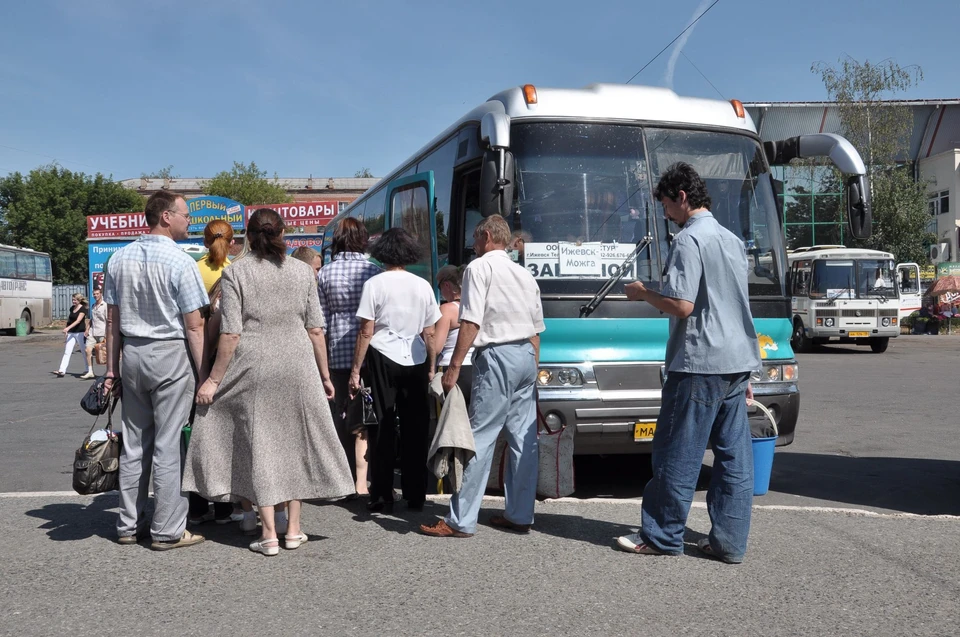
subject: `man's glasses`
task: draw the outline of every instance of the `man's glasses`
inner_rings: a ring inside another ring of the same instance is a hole
[[[192,216],[188,213],[181,213],[181,212],[170,209],[166,210],[166,212],[170,212],[170,213],[176,216],[182,216],[189,222]]]

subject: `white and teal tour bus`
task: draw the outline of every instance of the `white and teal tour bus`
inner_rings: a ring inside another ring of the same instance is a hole
[[[52,320],[52,274],[51,261],[48,254],[28,249],[0,244],[0,330],[16,330],[18,320],[23,320],[28,334],[36,325],[49,325]]]
[[[554,89],[527,85],[501,91],[460,118],[359,198],[326,227],[323,250],[328,260],[331,233],[345,216],[363,220],[372,238],[397,225],[409,230],[425,247],[423,262],[410,269],[433,283],[438,268],[445,264],[465,264],[473,258],[472,229],[483,216],[503,215],[519,239],[511,253],[539,282],[545,318],[538,383],[540,406],[549,423],[574,427],[576,454],[648,453],[660,407],[668,318],[648,304],[627,302],[621,282],[638,279],[659,287],[671,236],[680,230],[667,223],[651,192],[666,167],[680,160],[692,164],[707,183],[716,219],[742,239],[749,262],[749,290],[764,366],[754,373],[754,394],[778,419],[781,445],[792,443],[799,407],[796,360],[790,345],[792,317],[778,188],[769,167],[800,157],[829,157],[845,178],[846,197],[852,236],[869,236],[871,220],[864,165],[854,147],[838,135],[816,134],[763,143],[741,103],[682,97],[667,89],[595,83],[582,89]]]

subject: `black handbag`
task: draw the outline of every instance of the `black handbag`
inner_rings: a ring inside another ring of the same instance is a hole
[[[92,415],[98,416],[104,414],[107,410],[111,396],[119,395],[118,388],[119,382],[114,380],[114,385],[109,393],[105,393],[104,388],[106,378],[101,376],[96,378],[84,396],[80,399],[80,405],[83,410]]]
[[[119,461],[122,444],[121,434],[112,429],[112,417],[117,401],[115,397],[109,404],[107,424],[100,435],[96,435],[99,416],[76,453],[73,468],[73,490],[82,495],[96,494],[118,489]]]
[[[366,386],[361,382],[361,387],[359,395],[362,405],[362,425],[369,427],[378,425],[378,421],[374,406],[372,394],[372,388]]]

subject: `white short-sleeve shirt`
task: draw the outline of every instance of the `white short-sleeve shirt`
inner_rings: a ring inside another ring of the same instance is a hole
[[[426,346],[420,334],[423,329],[436,323],[441,315],[433,290],[425,280],[411,273],[402,270],[384,272],[368,279],[364,284],[356,317],[374,321],[374,335],[369,344],[379,352],[400,365],[409,366],[421,364],[426,360]]]
[[[460,320],[479,324],[479,331],[473,345],[478,348],[493,344],[500,344],[530,339],[545,330],[539,287],[531,274],[523,267],[513,262],[504,250],[492,250],[470,263],[464,271],[461,297]]]

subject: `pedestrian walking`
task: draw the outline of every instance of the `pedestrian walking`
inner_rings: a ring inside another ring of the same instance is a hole
[[[189,420],[199,370],[202,376],[203,326],[202,309],[208,305],[208,297],[195,261],[174,242],[187,238],[190,216],[184,197],[161,190],[148,198],[144,213],[150,232],[114,253],[106,266],[103,295],[108,307],[107,332],[108,359],[105,386],[108,391],[122,378],[122,408],[123,442],[119,471],[120,513],[117,527],[120,544],[134,544],[145,531],[145,509],[152,473],[155,508],[150,528],[151,548],[159,551],[191,546],[203,541],[203,537],[185,530],[189,501],[181,489],[181,430]]]
[[[85,350],[87,366],[87,372],[79,378],[86,379],[91,379],[96,377],[93,371],[93,350],[95,345],[105,342],[106,328],[107,304],[103,301],[102,290],[96,287],[93,292],[95,303],[90,309],[90,319],[89,324],[84,336],[86,343]]]
[[[85,339],[84,335],[87,329],[87,319],[90,312],[85,297],[81,294],[75,294],[72,298],[73,303],[68,316],[66,327],[62,330],[65,337],[64,351],[59,368],[52,373],[61,378],[64,377],[74,350],[78,348],[82,355],[85,351]],[[87,374],[92,374],[92,367],[87,366]],[[87,377],[86,374],[80,377]]]
[[[243,497],[259,506],[262,536],[248,546],[253,551],[269,556],[278,554],[280,545],[275,517],[275,506],[286,503],[288,525],[283,537],[285,549],[296,549],[308,540],[301,527],[301,500],[342,498],[355,490],[345,456],[337,438],[327,401],[335,395],[327,366],[323,319],[312,268],[298,260],[287,258],[282,219],[275,211],[263,207],[252,214],[246,230],[251,252],[225,270],[221,280],[221,327],[216,359],[210,374],[198,391],[195,428],[187,454],[183,487],[217,503]]]
[[[440,315],[432,286],[423,279],[406,271],[404,267],[420,262],[422,250],[418,242],[403,228],[392,228],[384,233],[371,248],[371,257],[383,263],[386,271],[371,278],[364,284],[356,316],[361,320],[349,382],[351,397],[360,391],[361,369],[365,362],[370,377],[374,406],[379,424],[375,449],[370,464],[372,476],[368,509],[372,511],[392,511],[394,498],[393,486],[398,432],[399,438],[402,495],[409,509],[422,511],[426,498],[429,407],[428,384],[435,361],[433,346],[434,327]]]
[[[545,329],[538,285],[528,270],[512,261],[505,250],[511,239],[509,227],[503,217],[493,216],[482,220],[474,230],[474,250],[478,257],[464,270],[457,342],[449,365],[442,378],[443,392],[449,392],[457,382],[464,361],[471,346],[475,347],[472,363],[474,370],[469,417],[477,454],[466,466],[460,491],[452,495],[448,515],[431,526],[421,525],[421,533],[437,537],[468,537],[474,534],[498,436],[505,429],[507,440],[504,482],[506,500],[504,514],[492,517],[489,522],[496,527],[520,533],[527,533],[533,524],[538,472],[537,421],[534,385],[539,355],[539,335]]]
[[[624,286],[628,299],[645,301],[671,317],[665,361],[666,379],[663,385],[661,407],[652,444],[652,477],[644,489],[640,532],[618,538],[617,547],[629,552],[648,555],[682,555],[685,525],[707,443],[711,444],[715,460],[706,499],[712,526],[709,536],[697,544],[703,553],[731,564],[743,561],[750,526],[753,485],[751,435],[746,410],[746,399],[752,396],[748,375],[761,366],[756,332],[750,310],[747,277],[748,266],[743,241],[716,221],[709,209],[712,202],[702,179],[690,165],[681,162],[670,166],[662,176],[653,195],[661,202],[666,217],[682,228],[671,243],[661,292],[654,292],[638,281]]]
[[[331,404],[334,422],[355,478],[356,494],[363,495],[368,493],[368,467],[367,454],[371,433],[363,421],[363,407],[360,400],[350,398],[349,381],[360,323],[357,315],[364,284],[372,277],[384,271],[368,259],[365,253],[368,247],[368,233],[363,223],[354,218],[344,218],[334,230],[331,246],[332,261],[320,271],[319,280],[320,301],[327,327],[328,360],[336,394]],[[366,385],[371,385],[367,366],[361,365],[360,374]]]

